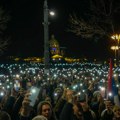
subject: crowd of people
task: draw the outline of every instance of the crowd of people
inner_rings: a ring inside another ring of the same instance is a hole
[[[82,63],[55,63],[50,66],[49,73],[44,74],[44,65],[40,63],[26,63],[4,64],[0,64],[0,120],[120,120],[120,104],[115,102],[114,99],[115,94],[113,92],[109,95],[107,90],[108,84],[109,64],[99,64],[87,63]],[[120,67],[113,67],[113,76],[115,80],[115,85],[117,92],[118,100],[120,100]],[[34,86],[38,91],[31,93],[31,89]],[[35,94],[38,92],[37,97],[30,98],[31,94]],[[35,100],[34,104],[31,105],[32,100]]]

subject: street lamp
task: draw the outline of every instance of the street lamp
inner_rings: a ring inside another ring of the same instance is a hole
[[[50,11],[49,13],[52,17],[53,15],[54,17],[55,13],[54,11]]]
[[[115,34],[111,36],[112,39],[117,41],[118,50],[117,48],[118,52],[118,61],[119,59],[119,54],[120,50],[119,52],[120,44],[120,34]]]
[[[115,51],[115,61],[116,59],[116,51],[118,50],[118,46],[112,46],[111,49]]]
[[[43,21],[44,29],[44,74],[46,75],[50,73],[49,69],[50,65],[49,63],[50,59],[49,46],[49,23],[48,18],[50,13],[51,16],[54,16],[56,14],[52,11],[49,13],[48,5],[47,4],[47,0],[44,0],[44,23]]]
[[[120,34],[115,34],[110,37],[114,40],[117,40],[117,44],[119,45],[120,39]]]

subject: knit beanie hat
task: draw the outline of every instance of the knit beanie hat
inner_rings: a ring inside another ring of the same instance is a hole
[[[32,120],[47,120],[47,118],[41,115],[37,115],[39,116],[35,116]]]

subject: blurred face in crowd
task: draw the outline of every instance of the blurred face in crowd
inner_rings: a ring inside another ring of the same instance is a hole
[[[44,104],[42,107],[42,115],[46,117],[47,119],[51,119],[50,118],[52,114],[52,111],[50,106],[48,105],[50,104]]]
[[[100,94],[98,95],[97,96],[97,100],[99,101],[103,100],[103,98],[101,94]]]
[[[113,107],[111,102],[109,101],[107,101],[106,104],[106,108],[107,110],[111,110],[112,108]]]
[[[115,117],[116,117],[120,118],[120,107],[118,110],[117,108],[114,112]]]

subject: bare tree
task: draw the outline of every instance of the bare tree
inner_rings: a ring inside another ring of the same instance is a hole
[[[8,45],[9,38],[10,37],[6,36],[5,31],[7,27],[7,24],[10,19],[10,16],[4,11],[2,7],[0,7],[0,55],[3,54],[3,53],[6,49]]]
[[[96,34],[102,36],[109,36],[109,35],[114,33],[115,31],[115,21],[114,16],[118,14],[119,12],[120,14],[120,1],[118,0],[90,0],[90,8],[89,12],[85,13],[85,16],[87,16],[87,19],[82,17],[77,17],[75,14],[71,15],[70,16],[70,25],[68,29],[68,31],[75,33],[75,34],[80,36],[84,38],[90,38],[94,35]]]

